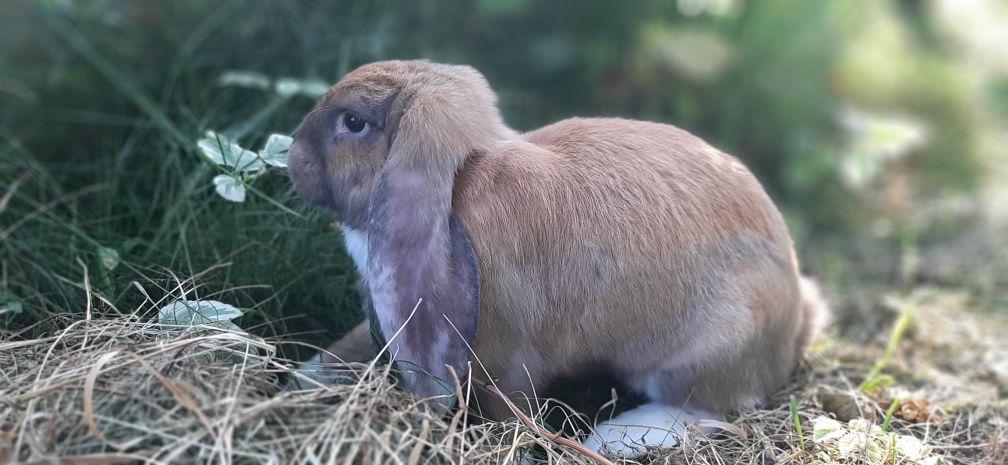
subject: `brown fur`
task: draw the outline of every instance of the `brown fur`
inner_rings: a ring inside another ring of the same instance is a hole
[[[345,224],[367,232],[368,202],[379,174],[390,163],[401,163],[436,189],[450,187],[450,205],[470,238],[480,273],[480,318],[474,354],[504,391],[530,394],[557,377],[577,375],[582,368],[603,366],[654,400],[718,411],[754,403],[785,382],[815,331],[822,308],[812,287],[802,284],[789,233],[778,210],[753,175],[741,163],[686,132],[669,125],[620,119],[571,118],[522,135],[512,131],[500,119],[495,96],[481,75],[472,68],[413,61],[371,63],[350,73],[327,94],[307,119],[291,150],[290,173],[300,195],[334,208]],[[324,142],[327,119],[319,116],[336,107],[372,112],[383,126],[373,140],[327,148]],[[333,352],[346,354],[348,344],[371,344],[360,327]],[[507,416],[501,406],[483,399],[492,416]],[[406,159],[388,155],[408,151]]]

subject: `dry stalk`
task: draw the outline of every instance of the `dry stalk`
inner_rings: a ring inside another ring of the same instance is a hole
[[[588,448],[579,442],[563,436],[561,432],[551,433],[545,431],[530,418],[493,384],[488,382],[481,382],[482,386],[501,399],[523,424],[537,433],[543,438],[556,444],[576,450],[596,463],[600,465],[614,465],[613,462],[594,451]]]

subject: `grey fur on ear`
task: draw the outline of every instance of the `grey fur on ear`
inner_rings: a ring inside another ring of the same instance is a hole
[[[389,352],[401,374],[405,387],[416,394],[430,396],[454,393],[448,365],[460,376],[465,376],[479,320],[479,281],[475,253],[461,222],[453,213],[452,202],[456,174],[475,148],[501,130],[501,126],[475,118],[459,118],[452,96],[431,88],[422,87],[400,92],[391,104],[390,148],[372,192],[369,205],[367,282],[373,308],[373,322],[389,345]],[[459,101],[467,105],[488,106],[488,102],[472,98]]]
[[[422,396],[448,395],[455,392],[447,365],[452,366],[460,377],[467,373],[470,349],[475,342],[479,316],[479,281],[476,260],[472,246],[459,220],[451,211],[451,186],[425,181],[412,172],[391,167],[382,176],[371,203],[371,222],[369,227],[367,281],[373,306],[372,324],[389,344],[389,352],[401,374],[401,379],[407,389]]]

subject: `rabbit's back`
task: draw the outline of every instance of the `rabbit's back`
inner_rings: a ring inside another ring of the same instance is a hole
[[[788,232],[779,213],[756,178],[735,158],[716,149],[694,135],[671,125],[614,118],[571,118],[525,134],[526,140],[552,153],[555,158],[554,164],[563,166],[568,176],[577,176],[590,184],[572,188],[589,190],[602,189],[606,195],[623,199],[627,208],[632,208],[650,218],[667,222],[667,226],[676,226],[672,232],[680,239],[689,240],[689,236],[703,235],[702,241],[741,231],[759,233],[770,241],[787,240]]]
[[[734,158],[720,152],[689,133],[669,125],[617,119],[568,119],[523,135],[522,140],[475,153],[458,174],[453,204],[474,245],[481,277],[481,314],[477,353],[487,363],[504,367],[524,364],[553,375],[585,365],[601,364],[618,371],[665,364],[672,366],[744,350],[756,333],[793,333],[788,319],[798,312],[798,274],[787,229],[776,208],[753,175]]]

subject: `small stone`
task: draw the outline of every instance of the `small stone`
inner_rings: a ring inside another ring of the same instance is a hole
[[[855,396],[849,393],[828,391],[820,391],[819,398],[823,410],[833,414],[837,419],[843,422],[847,422],[854,419],[863,418],[874,420],[874,411],[868,408],[863,408],[859,405]]]

